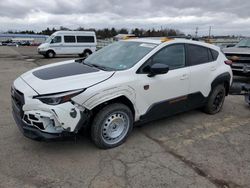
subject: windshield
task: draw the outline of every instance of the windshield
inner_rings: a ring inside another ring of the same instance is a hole
[[[157,44],[126,41],[119,41],[101,49],[90,56],[86,59],[85,59],[84,63],[93,65],[113,70],[125,70],[130,68],[136,64],[139,61],[154,48],[155,48]]]
[[[45,43],[50,43],[51,41],[51,40],[56,36],[52,35],[46,39]]]
[[[250,38],[246,38],[248,39],[243,39],[235,46],[237,47],[241,47],[250,48]]]

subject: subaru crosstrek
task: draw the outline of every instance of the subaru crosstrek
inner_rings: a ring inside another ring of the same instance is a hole
[[[134,125],[165,117],[196,108],[202,108],[207,114],[214,114],[220,111],[232,81],[232,72],[228,61],[219,48],[213,45],[185,39],[132,39],[116,42],[98,51],[87,58],[62,62],[48,65],[37,68],[25,73],[15,80],[11,88],[13,115],[18,126],[26,137],[37,140],[51,140],[74,135],[84,127],[90,126],[92,140],[99,148],[111,148],[122,144],[132,130]]]

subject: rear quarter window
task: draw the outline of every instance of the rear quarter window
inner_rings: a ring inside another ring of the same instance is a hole
[[[211,49],[210,48],[212,56],[214,61],[217,60],[218,56],[219,56],[219,52],[215,50]]]

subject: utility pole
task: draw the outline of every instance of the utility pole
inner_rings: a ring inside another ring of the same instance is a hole
[[[198,38],[198,32],[199,28],[197,27],[196,26],[195,37]]]
[[[211,26],[209,26],[209,40],[211,36]]]

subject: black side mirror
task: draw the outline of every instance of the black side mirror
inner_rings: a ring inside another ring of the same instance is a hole
[[[157,63],[153,64],[153,65],[149,67],[149,72],[148,77],[152,77],[156,75],[162,74],[166,74],[169,70],[169,66],[164,64],[158,63]]]

